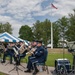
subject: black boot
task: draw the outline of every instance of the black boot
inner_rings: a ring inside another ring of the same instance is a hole
[[[40,71],[38,69],[34,71],[33,74],[34,75],[35,75]]]
[[[30,73],[31,73],[31,70],[27,69],[29,70],[27,70],[23,72]]]
[[[1,63],[5,63],[5,61],[1,61]]]

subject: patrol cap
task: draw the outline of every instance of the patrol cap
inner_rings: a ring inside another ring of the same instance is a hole
[[[23,41],[18,42],[21,43],[23,43]]]
[[[37,42],[37,40],[33,40],[32,42]]]
[[[37,43],[41,43],[42,45],[42,40],[38,40]]]

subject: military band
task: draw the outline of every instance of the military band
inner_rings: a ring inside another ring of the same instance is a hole
[[[3,54],[3,58],[2,63],[5,63],[6,61],[6,57],[9,56],[10,56],[10,64],[12,64],[12,57],[13,57],[15,62],[16,62],[17,65],[19,65],[21,61],[21,56],[22,54],[24,58],[27,54],[28,56],[28,61],[27,66],[27,70],[23,71],[27,73],[29,72],[29,73],[34,69],[35,69],[34,74],[36,74],[40,71],[37,69],[36,63],[40,63],[44,62],[44,57],[45,49],[42,45],[42,41],[39,41],[33,40],[28,46],[26,45],[25,44],[22,40],[21,42],[14,44],[16,43],[12,43],[6,44],[8,45],[4,47],[6,48],[3,47],[3,49],[5,49]]]

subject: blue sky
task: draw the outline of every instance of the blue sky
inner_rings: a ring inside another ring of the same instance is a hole
[[[23,25],[27,25],[26,24],[30,26],[34,26],[33,25],[34,22],[35,24],[36,20],[44,21],[46,18],[52,21],[53,22],[57,20],[63,16],[69,17],[68,16],[69,13],[74,13],[73,10],[75,7],[75,0],[0,0],[0,22],[5,23],[5,22],[9,22],[12,26],[13,30],[13,35],[17,36],[18,37],[19,28]],[[59,9],[55,9],[51,7],[51,3],[52,3]]]

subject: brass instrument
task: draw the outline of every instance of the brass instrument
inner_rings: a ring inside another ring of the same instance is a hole
[[[6,51],[4,50],[6,50],[4,45],[2,44],[0,44],[0,50]]]
[[[11,48],[13,47],[8,45],[7,48],[9,49],[13,49]]]
[[[15,56],[19,54],[17,46],[13,43],[8,43],[10,44],[6,47],[9,49],[14,51],[15,55]]]
[[[31,50],[26,53],[26,55],[31,55],[35,53],[33,52],[35,52],[37,48],[32,48]]]
[[[15,46],[13,49],[15,53],[15,56],[19,54],[18,50],[16,50]]]
[[[19,49],[19,53],[21,54],[26,50],[25,47],[25,43],[23,43]]]

